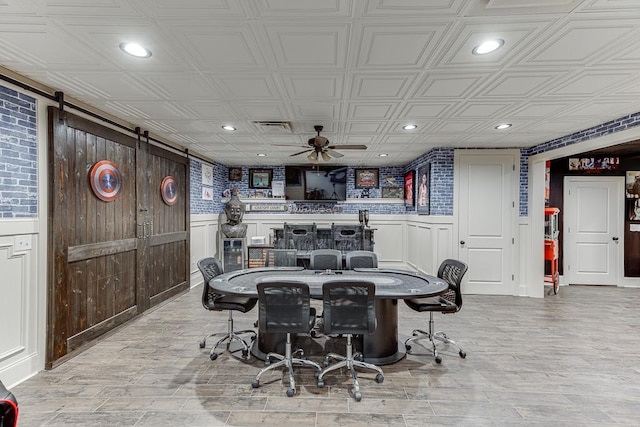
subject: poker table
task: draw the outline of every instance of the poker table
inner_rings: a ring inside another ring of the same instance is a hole
[[[362,335],[362,352],[365,360],[371,363],[383,365],[397,362],[405,356],[404,347],[399,347],[398,336],[398,299],[430,297],[442,294],[449,288],[447,282],[436,277],[402,270],[377,268],[359,268],[352,270],[307,270],[301,267],[268,267],[239,270],[217,276],[209,282],[209,286],[217,293],[258,298],[256,284],[265,281],[300,281],[308,284],[311,297],[315,299],[322,299],[322,285],[327,282],[337,280],[363,280],[373,282],[376,287],[375,298],[377,327],[373,333]],[[274,351],[276,346],[284,337],[280,334],[261,334],[251,353],[263,360],[267,352]]]

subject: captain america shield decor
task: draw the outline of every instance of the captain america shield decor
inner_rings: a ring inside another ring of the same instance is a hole
[[[161,195],[164,203],[170,206],[176,204],[177,200],[177,185],[176,181],[174,177],[169,175],[165,177],[162,181],[161,186]]]
[[[109,202],[115,200],[122,187],[122,176],[119,170],[114,163],[106,160],[102,160],[93,165],[90,171],[90,185],[95,195],[102,201]]]

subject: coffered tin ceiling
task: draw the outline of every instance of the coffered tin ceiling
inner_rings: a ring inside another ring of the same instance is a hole
[[[527,147],[640,111],[640,0],[93,0],[0,0],[0,65],[55,90],[149,132],[160,139],[226,165],[268,165],[309,163],[305,155],[289,155],[304,150],[316,124],[324,126],[323,134],[334,144],[366,144],[367,150],[337,150],[345,156],[329,163],[354,165],[404,165],[434,147]],[[150,59],[133,58],[120,51],[119,44],[135,40],[153,51]],[[500,50],[484,56],[472,55],[472,48],[484,39],[497,37],[506,41]],[[493,128],[504,121],[514,126],[500,132]],[[222,130],[224,123],[238,127],[236,133]],[[408,122],[419,126],[415,131],[401,130]],[[274,127],[258,122],[278,122]]]

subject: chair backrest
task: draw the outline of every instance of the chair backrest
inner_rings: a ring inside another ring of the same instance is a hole
[[[205,309],[210,310],[215,310],[215,301],[218,296],[209,286],[210,280],[224,272],[222,265],[215,257],[209,257],[199,260],[197,264],[199,269],[202,274],[204,280],[202,296],[202,304]]]
[[[331,231],[333,248],[339,250],[344,253],[351,251],[360,250],[364,250],[364,225],[355,225],[345,224],[337,225],[332,222]]]
[[[285,248],[290,249],[295,249],[303,251],[310,251],[317,248],[317,231],[316,224],[289,224],[285,222],[283,227],[284,233],[283,231],[285,242]]]
[[[373,332],[376,326],[374,296],[375,298],[375,284],[371,282],[355,280],[337,280],[323,283],[323,313],[325,334],[360,334]]]
[[[346,253],[346,269],[350,270],[356,268],[378,268],[378,263],[377,256],[374,252],[370,251],[352,251]]]
[[[316,249],[310,253],[310,269],[315,270],[324,270],[328,269],[335,270],[342,270],[342,254],[339,250],[331,249]]]
[[[449,284],[449,288],[447,292],[440,296],[456,304],[458,310],[460,310],[462,303],[461,282],[468,268],[468,266],[463,262],[452,259],[446,259],[441,264],[438,271],[437,276],[445,281]]]
[[[268,249],[266,252],[265,266],[268,267],[280,266],[283,267],[295,267],[297,264],[297,250],[293,249]]]
[[[265,333],[302,333],[309,332],[311,311],[309,287],[306,283],[294,281],[265,281],[257,284],[259,312],[259,331]]]

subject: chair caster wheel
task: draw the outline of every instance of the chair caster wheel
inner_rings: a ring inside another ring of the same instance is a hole
[[[214,352],[215,353],[211,353],[210,355],[210,359],[213,361],[217,359],[218,355],[218,354]]]
[[[354,394],[354,397],[355,401],[360,402],[362,399],[362,395],[360,391],[356,391]]]
[[[375,379],[377,383],[382,383],[384,380],[384,376],[381,374],[377,374]]]
[[[460,357],[464,359],[465,357],[466,359],[466,353],[464,351],[460,351],[459,354]]]
[[[199,348],[201,349],[205,347],[206,346],[206,342],[205,341],[201,341],[199,344]]]
[[[251,340],[252,342],[256,340],[257,336],[256,338],[256,335],[252,335],[251,338]]]
[[[269,366],[271,363],[270,359],[265,359],[264,365],[267,366]]]
[[[259,386],[259,380],[254,379],[251,383],[252,388],[258,388]]]
[[[319,388],[323,388],[325,384],[324,385],[324,380],[318,380],[317,383],[317,387]]]
[[[362,362],[363,360],[364,362],[364,358],[362,354],[361,353],[354,355],[354,360]]]
[[[316,338],[318,336],[316,331],[312,330],[310,333],[310,335],[312,338]]]
[[[295,390],[293,389],[287,389],[286,393],[287,397],[293,397],[295,394]]]
[[[412,347],[411,345],[405,345],[405,349],[407,352],[411,352],[410,351]]]
[[[435,359],[436,363],[440,364],[442,360],[443,359],[439,356],[438,355]]]
[[[325,359],[324,361],[323,359],[323,365],[324,367],[328,367],[329,365],[329,360]]]
[[[242,356],[244,359],[248,358],[248,350],[242,350]]]

